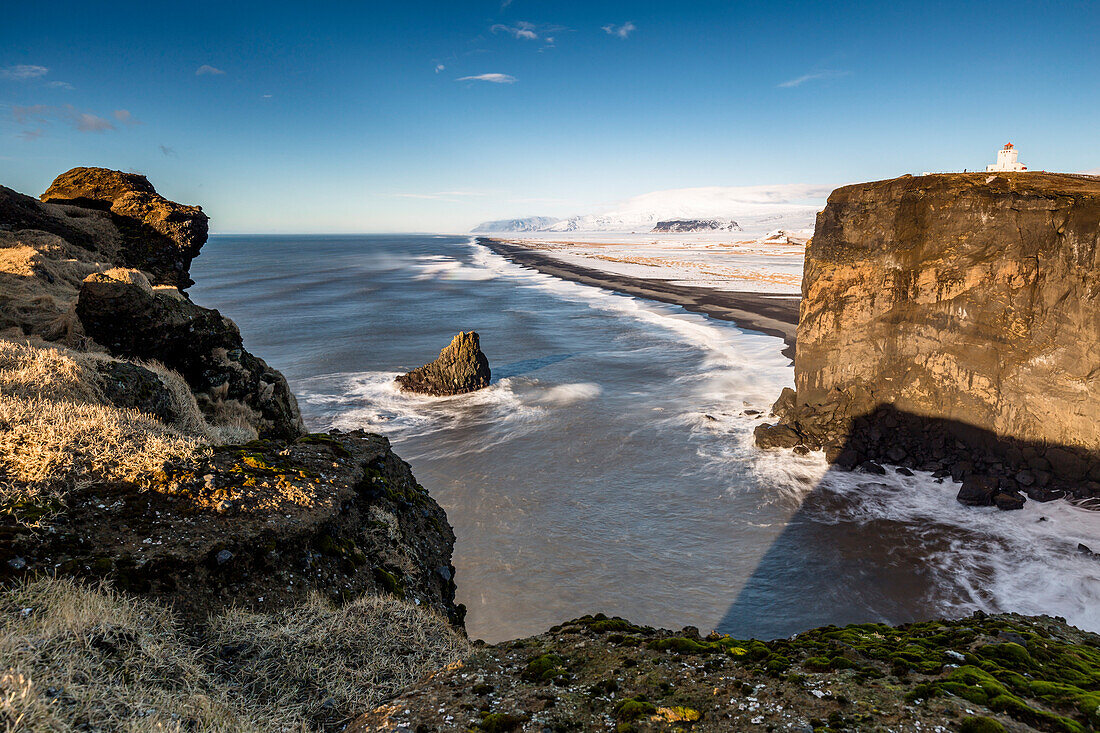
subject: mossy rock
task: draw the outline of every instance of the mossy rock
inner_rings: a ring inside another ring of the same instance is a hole
[[[517,730],[530,719],[525,715],[509,713],[489,713],[478,723],[478,729],[487,733],[504,733]]]
[[[529,660],[521,676],[525,680],[535,682],[550,682],[563,677],[566,673],[565,661],[559,656],[555,654],[544,654],[533,658]]]
[[[983,716],[972,716],[964,719],[960,724],[959,729],[959,733],[1006,733],[1005,727],[995,719]]]
[[[657,707],[653,704],[643,699],[627,698],[618,702],[614,708],[616,719],[622,722],[630,722],[644,716],[652,715],[657,712]]]

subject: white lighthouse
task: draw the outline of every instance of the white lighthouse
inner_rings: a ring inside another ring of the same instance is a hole
[[[1017,162],[1017,152],[1012,143],[1008,142],[1002,149],[998,151],[996,164],[987,165],[986,172],[1011,172],[1026,171],[1027,167]]]

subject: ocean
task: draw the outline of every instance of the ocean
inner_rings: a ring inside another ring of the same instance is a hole
[[[670,629],[690,625],[743,637],[778,638],[818,625],[868,621],[901,622],[982,610],[1060,615],[1081,628],[1100,631],[1100,560],[1077,550],[1079,542],[1100,550],[1100,516],[1064,502],[1029,503],[1019,512],[963,507],[954,501],[958,485],[923,474],[874,476],[831,470],[820,456],[756,450],[751,432],[794,373],[780,340],[668,306],[557,279],[514,265],[465,236],[218,236],[212,237],[192,266],[193,300],[235,319],[249,349],[286,374],[310,430],[360,428],[385,435],[446,512],[456,532],[455,578],[471,637],[494,641],[539,633],[564,620],[596,611]],[[437,399],[400,393],[393,377],[433,359],[459,330],[477,330],[494,375],[490,388],[468,395]]]

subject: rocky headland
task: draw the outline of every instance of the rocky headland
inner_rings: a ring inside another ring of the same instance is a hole
[[[1100,496],[1100,178],[1042,173],[984,173],[907,177],[840,188],[829,197],[806,255],[795,364],[795,391],[786,391],[772,409],[780,421],[757,429],[759,445],[825,450],[828,459],[842,467],[876,471],[882,461],[964,481],[960,501],[1016,509],[1028,498],[1043,500],[1068,495],[1081,499]]]
[[[1004,615],[902,625],[867,624],[811,630],[784,641],[737,640],[723,634],[656,629],[597,614],[567,622],[538,636],[489,646],[466,640],[451,559],[455,537],[443,511],[381,436],[360,432],[307,433],[284,377],[246,349],[235,324],[187,296],[190,262],[207,238],[202,210],[166,201],[139,175],[82,167],[60,176],[41,201],[0,187],[0,725],[9,730],[305,731],[739,731],[743,730],[1086,731],[1100,728],[1100,637],[1071,628],[1061,619]],[[475,333],[469,331],[404,380],[427,391],[486,386],[490,374]],[[1091,290],[1051,296],[1063,315],[1051,338],[1068,349],[1074,333],[1088,355],[1096,346],[1073,328],[1097,313],[1066,301],[1096,296],[1095,270],[1079,273]],[[799,396],[843,382],[841,369],[817,383],[800,370]],[[1086,237],[1075,213],[1059,219],[1068,237]],[[868,460],[876,454],[847,435],[838,444]],[[800,446],[818,445],[801,423],[787,421]],[[1088,442],[1087,421],[1067,416],[1064,427]],[[1095,239],[1078,238],[1073,251],[1095,259]],[[818,362],[828,362],[827,329],[818,326]],[[1064,196],[1051,211],[1077,210]],[[792,416],[802,403],[787,394]]]

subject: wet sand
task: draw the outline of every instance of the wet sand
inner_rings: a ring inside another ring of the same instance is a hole
[[[502,240],[480,237],[477,242],[515,263],[555,277],[600,287],[632,296],[651,299],[684,307],[688,310],[735,323],[738,327],[780,337],[787,344],[782,353],[793,361],[799,310],[799,296],[752,292],[737,292],[675,284],[667,280],[642,278],[607,272],[564,261],[540,251]]]

